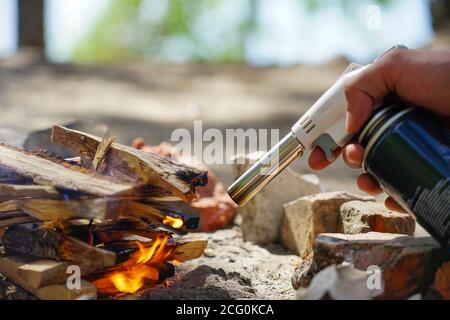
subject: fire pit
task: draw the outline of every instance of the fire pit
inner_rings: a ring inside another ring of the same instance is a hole
[[[63,159],[44,150],[30,151],[4,144],[0,145],[1,182],[0,187],[0,232],[6,251],[0,258],[0,272],[15,283],[40,299],[59,299],[96,298],[98,294],[114,297],[129,293],[135,293],[147,287],[168,284],[165,279],[174,275],[174,265],[200,257],[207,245],[207,240],[183,237],[188,231],[198,229],[199,217],[186,212],[180,202],[189,202],[197,197],[195,188],[207,184],[207,172],[174,162],[167,158],[116,143],[112,137],[100,137],[59,126],[54,126],[51,141],[65,146],[79,154],[77,158]]]

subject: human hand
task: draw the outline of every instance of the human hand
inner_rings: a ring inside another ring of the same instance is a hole
[[[394,49],[381,57],[369,67],[346,83],[345,92],[347,103],[346,130],[350,133],[357,133],[368,119],[374,108],[375,104],[392,92],[404,102],[420,106],[438,114],[450,116],[450,50],[418,50]],[[342,153],[345,163],[352,168],[361,168],[364,148],[357,144],[351,143],[343,148],[339,148],[335,153],[336,157]],[[381,186],[367,174],[361,174],[357,180],[357,184],[360,189],[370,194],[378,194],[382,192]],[[312,152],[309,158],[309,164],[312,169],[321,170],[330,165],[321,149],[316,147]],[[392,198],[388,197],[385,204],[390,210],[405,211]]]

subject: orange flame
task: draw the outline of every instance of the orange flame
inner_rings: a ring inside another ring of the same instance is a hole
[[[144,286],[146,279],[153,281],[158,281],[159,273],[157,269],[141,264],[136,264],[138,265],[131,266],[128,271],[114,273],[110,277],[111,282],[112,282],[117,290],[123,293],[133,293],[137,292],[140,288]]]
[[[123,293],[135,293],[145,285],[149,281],[156,283],[159,278],[159,270],[153,267],[155,264],[168,261],[172,252],[171,248],[167,247],[167,243],[170,237],[169,235],[161,235],[154,240],[151,246],[147,247],[138,241],[136,242],[139,248],[139,250],[132,255],[130,259],[123,263],[119,268],[120,271],[113,271],[107,274],[102,278],[95,281],[94,282],[99,291],[110,293],[117,291]]]
[[[163,223],[172,227],[176,229],[183,227],[184,223],[182,219],[178,218],[176,218],[169,216],[165,216]]]

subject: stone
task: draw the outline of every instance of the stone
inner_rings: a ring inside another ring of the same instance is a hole
[[[327,192],[303,197],[291,202],[285,204],[280,229],[280,242],[287,248],[303,258],[311,254],[314,240],[318,234],[323,233],[343,232],[342,222],[340,216],[340,206],[345,203],[353,200],[370,201],[374,201],[374,198],[369,196],[356,195],[345,192]]]
[[[433,287],[433,288],[439,295],[442,299],[449,300],[450,300],[450,261],[445,263],[436,271]]]
[[[340,209],[343,226],[343,232],[347,234],[367,233],[372,231],[376,232],[395,233],[413,235],[415,230],[415,219],[410,215],[405,213],[401,213],[389,210],[381,203],[374,202],[350,201],[341,205]]]
[[[252,199],[245,206],[238,208],[238,212],[242,217],[241,227],[242,229],[244,240],[253,242],[259,244],[273,243],[277,241],[283,212],[283,204],[303,196],[321,192],[321,188],[317,176],[313,175],[300,175],[288,167],[282,172]],[[233,170],[234,178],[238,178],[255,162],[265,153],[257,152],[246,155],[237,155],[233,157]]]
[[[313,254],[312,254],[303,259],[301,261],[296,268],[292,276],[291,282],[294,289],[304,288],[308,287],[308,286],[314,275],[318,273],[321,270],[313,269],[317,266],[313,262]]]
[[[319,271],[333,264],[340,264],[346,262],[363,271],[377,270],[381,273],[384,286],[384,293],[379,297],[385,299],[405,299],[416,293],[424,291],[433,281],[433,275],[444,259],[445,254],[438,243],[430,237],[416,237],[397,234],[370,232],[356,235],[338,234],[320,234],[315,240],[313,260],[309,269],[305,271],[304,269],[294,271],[292,279],[294,287],[304,287],[311,283],[310,279]],[[300,276],[295,274],[301,272]]]
[[[372,300],[383,292],[382,288],[377,290],[371,290],[367,284],[369,276],[367,272],[355,268],[345,263],[340,265],[332,265],[317,273],[312,280],[310,286],[306,289],[303,288],[297,291],[296,298],[300,300],[320,300],[324,299],[339,300]]]

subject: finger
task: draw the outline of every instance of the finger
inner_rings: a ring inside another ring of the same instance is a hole
[[[374,101],[383,98],[389,93],[395,89],[395,85],[399,79],[403,66],[399,64],[404,60],[405,49],[394,49],[378,60],[366,69],[347,81],[345,85],[345,94],[347,101],[346,130],[350,133],[356,133],[367,120],[374,108]]]
[[[344,148],[343,155],[345,163],[350,167],[353,168],[358,169],[356,168],[361,168],[364,151],[364,149],[361,145],[357,144],[349,144]]]
[[[321,170],[329,166],[332,162],[329,162],[326,158],[325,154],[320,147],[315,147],[311,153],[309,157],[308,163],[310,167],[314,170]],[[339,157],[339,156],[342,152],[342,148],[338,148],[338,149],[334,151],[335,158]]]
[[[393,198],[389,197],[385,199],[385,206],[390,210],[398,212],[407,213],[402,207],[401,205],[396,202]]]
[[[346,91],[347,104],[348,104],[346,116],[346,131],[350,133],[356,133],[362,126],[369,117],[373,109],[373,100],[371,96],[365,92],[358,88],[350,87]]]
[[[357,179],[357,184],[360,189],[365,192],[369,194],[374,195],[381,193],[383,191],[378,183],[371,178],[368,174],[361,174]]]

